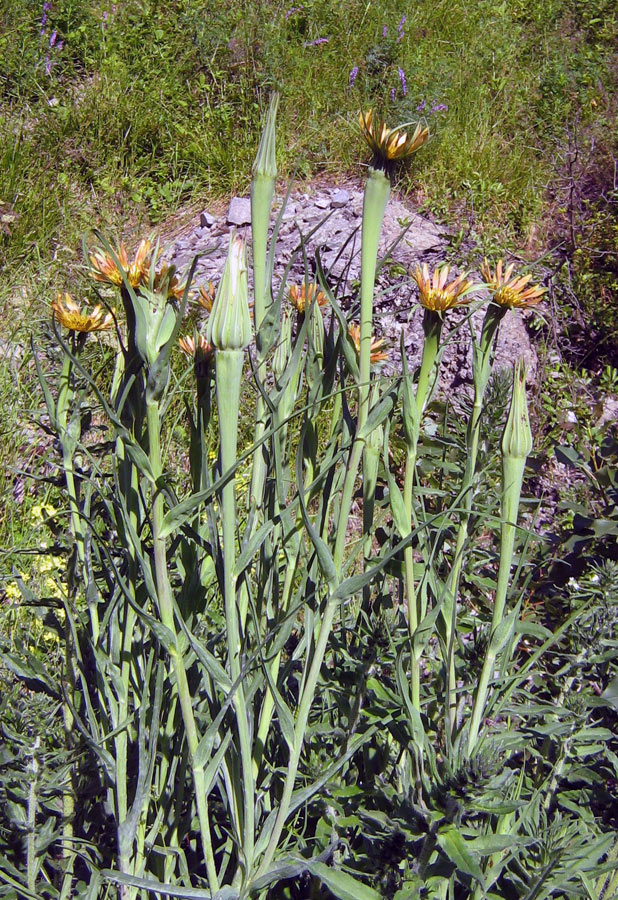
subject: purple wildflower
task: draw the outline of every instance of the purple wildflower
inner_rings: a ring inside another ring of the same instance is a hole
[[[330,39],[326,38],[319,38],[305,44],[306,47],[315,46],[328,43]]]
[[[382,34],[383,38],[386,38],[388,29],[387,26],[388,25],[384,25]]]
[[[297,7],[293,7],[288,10],[285,15],[285,20],[288,20],[294,13],[302,11],[305,8],[301,6]]]
[[[396,93],[395,88],[392,88],[391,93],[391,100],[394,101],[395,99],[395,95]]]
[[[359,67],[358,66],[354,66],[351,70],[349,76],[349,87],[352,88],[357,77],[359,71]]]
[[[102,17],[103,24],[107,24],[109,15],[107,10],[106,9],[103,13],[103,19]]]
[[[405,97],[407,92],[406,79],[405,74],[401,67],[398,67],[398,72],[402,87],[403,96]]]
[[[431,112],[446,111],[448,111],[448,106],[444,104],[436,104],[438,105],[433,105],[431,108]]]
[[[404,36],[404,27],[406,20],[406,16],[402,15],[401,19],[398,26],[398,30],[397,43],[401,42]]]
[[[58,52],[62,50],[64,44],[63,40],[59,40],[56,45],[56,49]]]
[[[57,31],[58,30],[54,29],[50,37],[49,42],[49,48],[53,48],[56,42],[57,36]]]
[[[47,55],[46,53],[45,60],[45,72],[49,77],[51,74],[51,69],[52,65],[51,60],[48,53]]]
[[[417,111],[421,112],[425,109],[426,105],[426,101],[424,99],[416,108]]]

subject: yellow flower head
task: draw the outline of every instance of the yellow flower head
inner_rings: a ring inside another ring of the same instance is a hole
[[[410,156],[427,141],[429,133],[427,128],[417,124],[414,133],[409,135],[404,129],[400,127],[389,129],[384,121],[375,117],[372,108],[364,113],[360,112],[359,119],[361,130],[374,156],[372,167],[390,172],[397,161],[402,160]]]
[[[387,344],[384,339],[376,339],[372,337],[370,347],[370,363],[373,365],[380,363],[388,359]],[[360,356],[360,325],[353,323],[348,326],[348,333],[353,343],[356,350],[357,356]]]
[[[60,292],[51,305],[53,314],[61,325],[72,331],[85,333],[112,328],[114,323],[113,316],[109,313],[104,313],[99,304],[90,313],[82,312],[78,304],[74,302],[67,292],[64,296]]]
[[[462,273],[451,283],[447,284],[450,269],[448,265],[436,268],[431,276],[429,272],[427,264],[423,264],[422,270],[418,265],[411,274],[419,289],[419,297],[421,305],[425,308],[437,312],[442,312],[457,306],[464,305],[469,301],[465,299],[461,299],[475,287],[471,281],[467,280],[467,273]]]
[[[91,274],[94,280],[120,287],[124,284],[123,273],[124,272],[131,287],[135,288],[145,281],[148,275],[152,250],[150,240],[141,240],[132,263],[129,262],[126,250],[122,242],[116,253],[120,267],[111,255],[97,247],[90,256],[92,270]]]
[[[300,315],[304,313],[307,305],[315,302],[321,307],[325,306],[328,300],[325,294],[320,290],[316,284],[303,284],[300,288],[296,285],[292,285],[289,289],[289,299]]]
[[[198,302],[210,313],[212,310],[216,291],[213,282],[208,281],[206,286],[200,286],[199,289]]]
[[[539,303],[547,289],[539,285],[528,285],[532,277],[530,273],[526,275],[513,277],[514,263],[509,264],[503,274],[503,261],[499,259],[494,274],[490,268],[489,263],[486,258],[481,268],[481,273],[491,294],[492,301],[500,306],[510,308],[532,308]]]

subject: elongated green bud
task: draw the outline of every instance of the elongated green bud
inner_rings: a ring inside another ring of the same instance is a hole
[[[533,443],[528,414],[526,391],[526,367],[523,360],[519,360],[514,367],[513,382],[513,391],[511,405],[502,440],[502,453],[505,461],[509,459],[525,460],[532,450]]]
[[[248,287],[245,245],[241,237],[232,232],[230,239],[229,250],[222,278],[214,302],[208,325],[207,341],[219,351],[242,350],[248,346],[251,340],[251,326],[248,302]]]
[[[253,176],[267,176],[274,179],[277,174],[275,149],[276,121],[276,117],[280,95],[276,91],[271,97],[266,123],[262,134],[257,154],[252,169]]]
[[[252,171],[253,175],[251,187],[251,209],[254,285],[254,321],[257,335],[262,324],[267,307],[270,302],[270,293],[267,281],[267,258],[268,230],[277,174],[275,146],[276,132],[276,116],[280,94],[276,93],[272,95],[265,125]],[[261,342],[258,338],[258,354],[261,350]]]

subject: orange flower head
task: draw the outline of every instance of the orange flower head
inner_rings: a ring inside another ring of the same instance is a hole
[[[388,359],[387,342],[383,339],[377,339],[372,337],[370,347],[370,363],[374,365],[378,364]],[[348,326],[348,333],[355,347],[357,355],[360,357],[360,324],[353,323]]]
[[[440,313],[457,306],[464,305],[470,301],[462,298],[476,287],[471,281],[467,280],[467,273],[463,273],[447,285],[450,267],[446,265],[435,269],[431,276],[427,264],[423,264],[422,270],[418,265],[411,274],[419,289],[419,299],[422,306],[426,309]]]
[[[195,337],[180,338],[178,342],[181,350],[194,361],[194,368],[195,374],[199,377],[205,377],[209,367],[214,357],[215,349],[211,346],[203,335]]]
[[[105,330],[113,327],[114,321],[112,314],[103,312],[101,305],[97,305],[90,313],[83,312],[77,303],[72,299],[68,293],[59,293],[51,305],[52,312],[61,325],[72,331],[84,333]]]
[[[387,171],[391,171],[396,162],[408,158],[426,142],[429,136],[429,130],[418,123],[414,131],[411,135],[402,127],[389,129],[383,120],[374,117],[374,113],[372,109],[359,115],[359,121],[362,133],[373,154],[373,167]]]
[[[493,273],[490,268],[488,260],[486,258],[480,270],[490,292],[492,301],[502,307],[511,308],[523,308],[527,309],[535,307],[548,289],[539,285],[528,285],[532,278],[531,274],[513,277],[514,263],[508,265],[503,274],[503,260],[499,260]]]
[[[199,286],[199,293],[197,298],[200,305],[206,309],[210,313],[212,310],[216,291],[213,282],[208,281],[206,286]]]
[[[120,287],[124,284],[123,272],[125,274],[130,285],[135,288],[145,281],[148,275],[152,250],[150,241],[142,240],[137,249],[133,262],[129,263],[127,253],[122,241],[116,253],[119,265],[110,254],[97,247],[90,256],[90,260],[92,268],[92,277],[97,281]]]
[[[296,284],[289,287],[289,297],[292,304],[300,314],[304,314],[307,305],[315,302],[321,307],[325,306],[328,300],[325,294],[320,290],[316,284],[312,284],[306,285],[304,282],[300,288]]]

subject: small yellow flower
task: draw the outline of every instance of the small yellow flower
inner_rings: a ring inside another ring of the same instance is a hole
[[[375,365],[388,359],[387,344],[384,339],[377,339],[372,337],[370,347],[370,364]],[[348,333],[355,347],[357,355],[360,356],[360,325],[353,323],[348,326]]]
[[[427,128],[418,123],[413,134],[409,134],[401,127],[389,129],[384,121],[375,117],[372,108],[366,112],[359,115],[359,120],[362,133],[374,155],[373,166],[388,171],[398,161],[409,157],[428,140],[429,132]]]
[[[151,243],[147,240],[141,240],[132,263],[129,262],[126,250],[122,241],[116,253],[120,268],[111,255],[98,248],[89,256],[93,271],[91,273],[94,280],[120,287],[124,284],[123,273],[124,272],[131,287],[136,288],[146,280],[150,265],[150,259],[152,252]]]
[[[208,281],[206,286],[200,286],[199,289],[198,301],[209,313],[211,312],[215,297],[215,289],[214,284],[210,281]]]
[[[431,277],[426,263],[422,269],[418,266],[411,274],[419,289],[419,297],[421,305],[425,308],[437,312],[442,312],[457,306],[464,305],[470,301],[461,299],[475,287],[471,281],[467,280],[467,273],[462,273],[451,283],[447,284],[450,268],[446,265],[435,269]]]
[[[292,285],[289,289],[289,297],[292,304],[300,314],[304,314],[307,305],[315,302],[321,307],[325,306],[328,300],[325,294],[320,290],[316,284],[303,284],[300,288],[296,285]]]
[[[81,332],[93,332],[112,328],[114,323],[112,314],[103,312],[101,305],[97,305],[90,313],[82,312],[78,304],[74,302],[67,292],[64,296],[60,292],[51,305],[53,314],[61,325],[72,331]]]
[[[511,263],[503,273],[503,261],[499,259],[494,274],[490,268],[489,263],[486,258],[481,268],[481,273],[492,296],[492,301],[503,307],[512,308],[532,308],[539,303],[547,289],[539,285],[528,285],[532,277],[530,273],[526,275],[513,277],[515,265]]]

